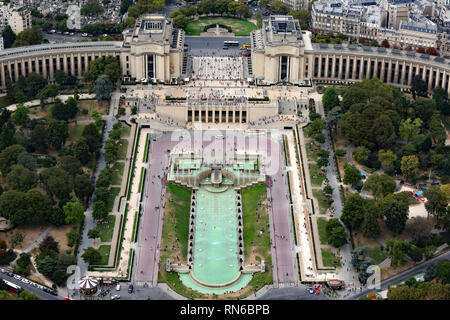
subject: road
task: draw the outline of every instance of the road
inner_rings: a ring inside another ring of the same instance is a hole
[[[430,260],[423,263],[405,271],[397,275],[386,280],[381,282],[381,290],[387,289],[390,285],[395,284],[401,282],[405,280],[409,277],[421,272],[424,272],[428,266],[432,263],[437,263],[437,262],[450,259],[450,251],[447,252]],[[369,293],[374,291],[374,289],[366,289],[359,293],[353,295],[349,295],[346,299],[357,300]]]
[[[37,296],[39,299],[44,300],[60,300],[64,299],[60,296],[54,296],[39,289],[29,285],[21,281],[8,276],[6,274],[0,273],[0,279],[4,279],[17,285],[23,288],[24,290],[29,292]]]
[[[329,298],[323,294],[315,295],[311,295],[307,290],[309,286],[299,285],[301,286],[286,288],[272,289],[264,295],[259,298],[262,300],[329,300]]]

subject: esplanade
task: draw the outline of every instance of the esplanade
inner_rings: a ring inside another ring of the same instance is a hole
[[[289,16],[272,16],[264,21],[261,29],[253,31],[250,37],[253,71],[245,78],[252,78],[257,85],[268,85],[285,82],[300,86],[309,85],[311,81],[318,83],[349,83],[368,78],[376,77],[387,83],[406,89],[410,87],[414,76],[419,75],[427,84],[429,90],[439,86],[450,93],[450,60],[411,51],[354,45],[324,44],[311,43],[311,32],[301,30],[296,20]],[[6,78],[7,70],[13,82],[17,81],[20,75],[26,76],[33,71],[53,82],[55,70],[63,70],[68,74],[81,78],[87,70],[91,61],[98,57],[116,56],[122,68],[122,76],[138,80],[146,79],[159,83],[174,83],[178,79],[185,76],[184,66],[189,55],[189,51],[184,51],[185,31],[173,28],[172,20],[160,15],[145,15],[137,21],[135,27],[124,31],[124,40],[107,42],[86,42],[38,45],[4,50],[0,52],[0,84],[2,89],[6,89]]]

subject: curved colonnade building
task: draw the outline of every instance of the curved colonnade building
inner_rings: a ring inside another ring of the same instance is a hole
[[[264,21],[262,28],[251,33],[253,76],[257,84],[274,84],[284,81],[303,86],[311,81],[333,83],[349,83],[368,78],[376,77],[387,83],[403,88],[409,88],[415,75],[419,75],[427,83],[429,91],[440,85],[449,94],[450,86],[450,60],[409,51],[352,45],[313,44],[310,40],[310,32],[301,30],[296,20],[289,16],[272,16]],[[124,42],[87,42],[56,44],[47,44],[9,49],[0,51],[0,86],[3,91],[6,87],[6,76],[8,72],[13,82],[17,81],[20,75],[26,76],[32,72],[36,72],[48,80],[53,82],[56,70],[63,70],[68,74],[81,78],[88,69],[90,61],[98,57],[107,56],[116,56],[122,68],[122,75],[139,80],[145,78],[164,83],[172,82],[182,75],[184,54],[184,31],[172,28],[171,20],[159,15],[145,15],[134,28],[124,32]]]
[[[6,75],[8,71],[12,81],[17,81],[21,74],[26,77],[31,72],[38,73],[48,80],[53,81],[56,70],[63,70],[68,74],[81,78],[88,69],[90,61],[98,57],[113,56],[117,57],[122,69],[122,75],[137,79],[147,78],[165,82],[173,80],[181,75],[184,41],[184,31],[172,28],[171,20],[159,15],[146,15],[137,22],[135,27],[124,32],[124,40],[107,42],[84,42],[57,44],[46,44],[8,49],[0,51],[0,82],[2,90],[6,88]]]
[[[317,83],[323,82],[332,83],[349,83],[359,81],[363,79],[376,77],[387,83],[403,88],[410,88],[414,75],[418,75],[427,83],[429,91],[440,85],[448,94],[450,78],[450,61],[441,57],[436,57],[411,51],[405,51],[380,47],[368,47],[356,45],[324,44],[311,43],[310,32],[301,30],[297,21],[289,16],[272,16],[264,21],[262,29],[253,31],[251,35],[253,75],[258,84],[271,84],[285,81],[297,84],[304,84],[306,80],[312,80]]]

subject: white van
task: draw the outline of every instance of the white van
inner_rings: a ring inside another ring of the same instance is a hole
[[[116,286],[116,290],[119,291],[120,291],[121,287],[120,284],[117,284]]]

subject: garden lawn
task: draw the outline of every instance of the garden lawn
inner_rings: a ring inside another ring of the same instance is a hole
[[[328,240],[326,232],[326,228],[327,220],[323,218],[319,218],[315,221],[317,221],[317,225],[319,234],[320,242],[322,244],[327,244],[328,242]]]
[[[113,165],[112,170],[113,170],[112,179],[112,185],[120,185],[122,180],[123,173],[124,167],[124,163],[122,162],[117,162]]]
[[[225,25],[230,27],[236,36],[249,36],[252,31],[257,29],[256,25],[248,21],[234,18],[222,17],[205,17],[198,20],[192,21],[187,24],[185,28],[186,35],[200,35],[201,32],[204,32],[204,27],[216,23]]]
[[[68,125],[69,134],[66,145],[67,145],[81,137],[84,129],[90,122],[85,122],[81,123],[76,123],[78,124],[72,123]]]
[[[97,223],[97,228],[99,231],[101,242],[108,242],[112,240],[115,222],[115,216],[109,214],[105,222],[106,223],[98,224]]]
[[[99,247],[98,252],[100,253],[101,257],[101,262],[98,264],[101,265],[107,265],[108,263],[110,253],[111,249],[111,246],[109,245],[103,245]]]
[[[114,201],[116,197],[120,191],[120,188],[118,187],[114,187],[108,190],[110,191],[109,196],[106,205],[108,212],[111,212],[113,209]]]
[[[126,139],[120,139],[120,142],[121,146],[119,146],[119,155],[118,159],[121,160],[125,160],[128,146],[128,140]]]
[[[323,181],[325,178],[324,172],[323,174],[317,164],[309,164],[309,168],[310,174],[311,184],[314,186],[321,186]]]
[[[328,267],[332,267],[336,266],[339,267],[341,266],[340,261],[331,251],[330,249],[321,249],[322,253],[322,257],[323,265]],[[335,264],[333,264],[333,262],[338,262]]]
[[[374,260],[374,263],[378,264],[385,260],[387,257],[387,253],[384,251],[378,246],[376,247],[369,247],[366,255]]]
[[[323,190],[313,189],[312,191],[314,196],[317,200],[319,205],[319,209],[321,214],[325,214],[327,209],[331,206],[332,200],[332,198],[327,198],[324,193]]]

